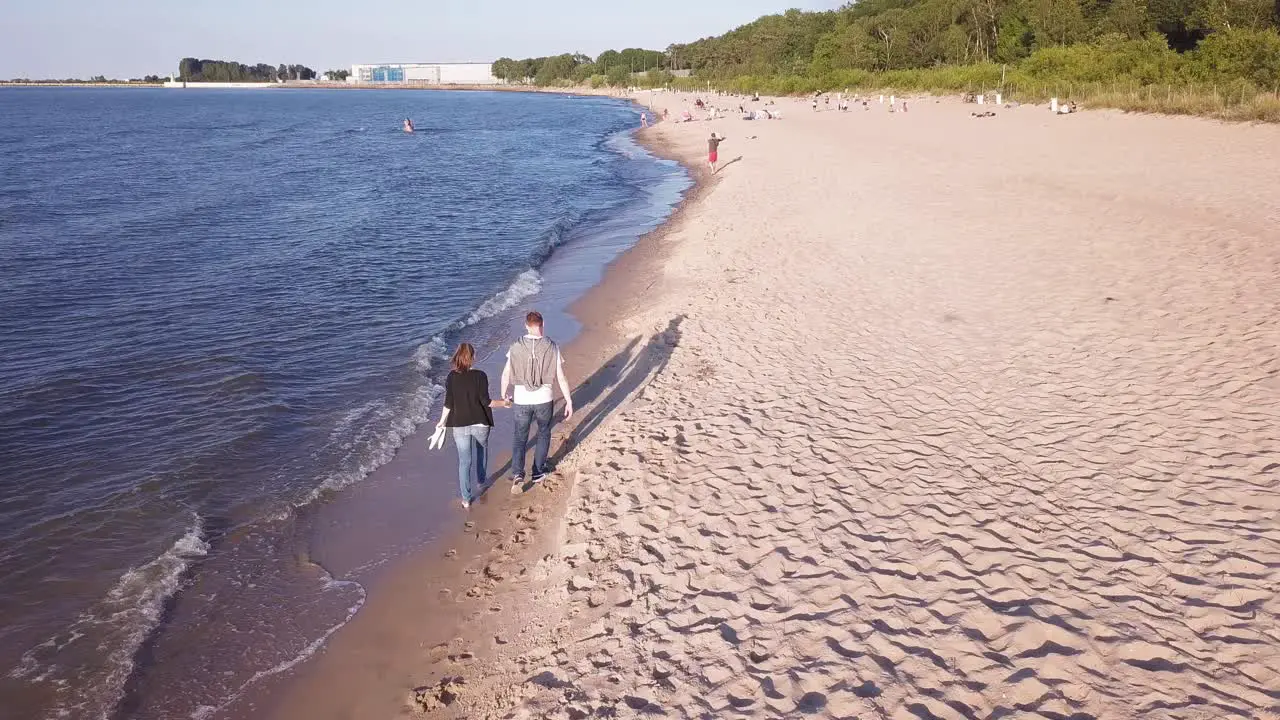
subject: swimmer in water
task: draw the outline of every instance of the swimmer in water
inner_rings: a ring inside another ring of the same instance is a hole
[[[403,123],[403,128],[405,133],[414,133],[414,125],[410,119],[406,118]]]

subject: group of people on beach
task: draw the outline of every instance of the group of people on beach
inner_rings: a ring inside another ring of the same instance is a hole
[[[476,355],[474,346],[463,341],[452,355],[451,370],[446,380],[444,405],[437,429],[451,429],[458,456],[459,487],[463,508],[469,508],[487,487],[487,449],[490,432],[494,425],[492,408],[514,408],[514,424],[511,469],[512,493],[526,491],[525,466],[531,426],[537,426],[530,479],[533,486],[542,483],[550,473],[549,456],[554,410],[553,382],[558,387],[565,401],[564,420],[570,420],[574,410],[569,384],[563,369],[563,358],[557,344],[545,336],[543,316],[532,310],[525,317],[525,334],[509,346],[499,388],[499,399],[491,399],[487,374],[475,367]]]

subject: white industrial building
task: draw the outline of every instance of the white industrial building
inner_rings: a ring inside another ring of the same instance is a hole
[[[358,84],[435,85],[492,85],[501,83],[492,73],[492,63],[386,63],[353,65],[347,83]]]

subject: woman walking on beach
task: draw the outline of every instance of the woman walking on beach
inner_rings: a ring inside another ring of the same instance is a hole
[[[447,379],[444,407],[437,428],[451,428],[458,455],[459,488],[463,507],[468,508],[479,496],[487,480],[487,440],[494,423],[491,408],[507,406],[503,400],[494,401],[490,399],[487,374],[473,367],[476,352],[470,343],[461,343],[452,357],[451,371]]]

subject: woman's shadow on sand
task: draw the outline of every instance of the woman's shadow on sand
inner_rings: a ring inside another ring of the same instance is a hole
[[[672,319],[663,331],[652,334],[646,340],[644,334],[635,336],[620,350],[573,390],[574,407],[586,413],[570,425],[567,434],[557,429],[564,421],[553,421],[552,453],[549,461],[553,470],[570,453],[584,442],[603,422],[610,414],[666,368],[672,353],[679,344],[681,336],[680,327],[686,316],[681,315]],[[490,476],[485,492],[511,471],[511,460]],[[557,417],[562,417],[562,410],[557,407]]]

